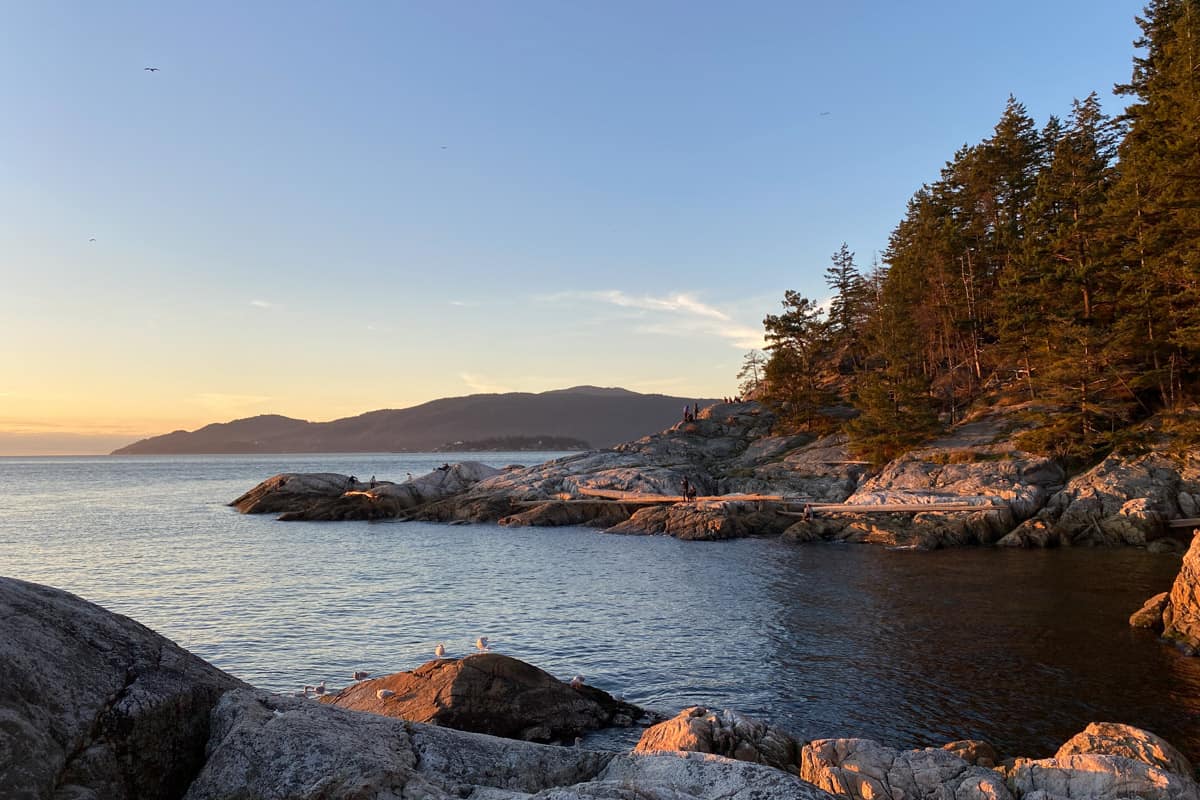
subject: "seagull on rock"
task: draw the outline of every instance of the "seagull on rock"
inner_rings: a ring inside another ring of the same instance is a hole
[[[574,689],[578,689],[584,686],[584,676],[578,674],[570,679],[569,685]]]
[[[485,636],[479,636],[475,643],[476,649],[480,652],[487,652],[489,649],[489,639]]]
[[[434,651],[435,657],[440,659],[445,657],[446,650],[443,643],[438,643]]]
[[[313,686],[313,691],[316,695],[321,696],[326,693],[326,683],[324,680],[314,687]]]
[[[364,671],[354,671],[352,674],[352,680],[359,681],[365,679],[369,677],[371,673]]]
[[[376,693],[376,697],[381,700],[384,700],[394,696],[395,692],[393,690],[385,689],[379,689]]]

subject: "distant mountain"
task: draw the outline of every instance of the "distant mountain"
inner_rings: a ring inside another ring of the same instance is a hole
[[[702,407],[716,400],[641,394],[623,389],[581,386],[539,393],[483,394],[440,399],[406,409],[379,410],[328,422],[315,423],[276,415],[265,415],[205,426],[195,431],[179,431],[142,440],[114,451],[112,455],[337,452],[403,452],[432,451],[451,442],[474,442],[505,437],[560,437],[585,441],[596,447],[607,447],[661,430],[681,419],[683,406],[699,402]]]

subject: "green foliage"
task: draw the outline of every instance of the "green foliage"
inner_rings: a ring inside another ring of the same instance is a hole
[[[780,430],[786,432],[827,430],[833,423],[820,412],[836,399],[824,382],[825,373],[831,357],[830,327],[813,301],[793,291],[787,291],[783,303],[784,313],[769,316],[764,320],[769,358],[765,367],[765,390],[762,398],[777,412]]]
[[[1118,120],[1105,115],[1095,92],[1074,103],[1065,121],[1052,117],[1039,131],[1023,105],[1010,96],[990,137],[956,151],[935,180],[915,193],[889,241],[882,266],[862,277],[847,243],[835,253],[824,277],[834,294],[828,319],[807,299],[788,291],[781,315],[767,317],[766,397],[795,430],[830,425],[819,410],[829,403],[853,403],[859,416],[845,425],[856,453],[879,462],[932,435],[941,419],[955,423],[969,405],[999,393],[1037,401],[1036,428],[1021,435],[1021,446],[1082,465],[1128,443],[1139,422],[1153,415],[1195,406],[1200,392],[1200,0],[1151,0],[1138,24],[1142,30],[1130,83],[1117,89],[1134,100]],[[1192,441],[1192,427],[1177,419],[1171,428],[1181,440]]]

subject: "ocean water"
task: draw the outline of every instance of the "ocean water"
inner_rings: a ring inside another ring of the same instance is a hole
[[[852,545],[791,545],[767,538],[711,543],[607,535],[587,528],[516,528],[400,523],[281,523],[268,516],[242,516],[225,504],[278,471],[328,471],[399,481],[449,461],[472,458],[499,466],[540,461],[556,454],[437,454],[46,458],[0,458],[0,574],[61,587],[142,622],[238,677],[270,690],[289,691],[323,680],[340,687],[357,668],[378,674],[417,667],[444,641],[450,655],[467,654],[477,636],[487,634],[496,650],[529,661],[564,679],[579,672],[592,685],[669,714],[691,704],[734,709],[771,721],[801,738],[864,736],[902,747],[937,745],[959,738],[986,738],[1007,755],[1045,756],[1091,720],[1122,721],[1160,732],[1194,758],[1200,756],[1200,659],[1186,659],[1147,633],[1127,628],[1127,617],[1147,596],[1170,587],[1179,559],[1140,551],[964,549],[919,554]],[[638,732],[611,731],[588,738],[587,746],[630,747]]]

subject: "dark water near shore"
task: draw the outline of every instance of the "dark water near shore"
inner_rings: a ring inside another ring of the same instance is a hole
[[[217,665],[261,687],[283,691],[322,680],[340,686],[355,668],[381,673],[418,666],[444,640],[451,655],[466,653],[477,635],[489,635],[496,650],[530,661],[561,677],[583,673],[589,682],[636,703],[672,712],[691,703],[733,708],[775,722],[801,738],[860,735],[898,746],[923,746],[960,738],[986,738],[1008,755],[1045,756],[1091,720],[1125,721],[1161,733],[1194,758],[1200,757],[1200,659],[1182,658],[1151,635],[1129,629],[1125,619],[1149,595],[1169,587],[1179,560],[1134,550],[1020,552],[978,549],[913,554],[863,546],[787,545],[770,539],[694,544],[661,537],[615,537],[584,529],[509,529],[412,523],[286,523],[238,514],[223,504],[278,471],[331,471],[403,480],[455,456],[399,455],[0,459],[0,574],[59,586],[143,622]],[[476,454],[468,457],[494,464],[532,463],[549,454]],[[588,740],[597,746],[622,744],[619,735]]]

